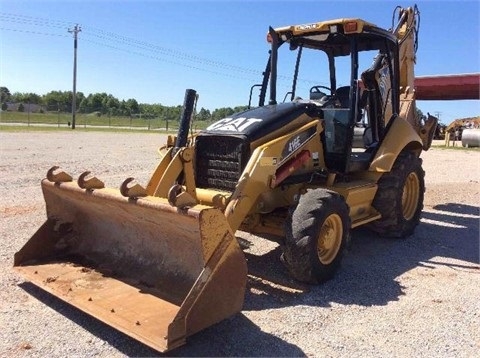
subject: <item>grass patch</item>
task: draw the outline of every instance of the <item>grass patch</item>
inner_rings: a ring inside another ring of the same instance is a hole
[[[62,127],[39,125],[8,125],[0,124],[0,132],[60,132],[58,131],[65,132],[72,131],[71,127]],[[124,128],[126,129],[111,127],[112,128],[107,128],[91,126],[86,128],[81,127],[77,127],[74,131],[79,132],[98,132],[121,133],[140,133],[151,134],[168,133],[172,134],[176,132],[172,131],[167,132],[163,130],[149,130],[130,128]]]
[[[90,130],[99,131],[149,131],[169,133],[175,133],[178,131],[179,121],[168,121],[158,118],[148,119],[124,117],[97,116],[93,114],[77,114],[75,130],[80,129],[88,131]],[[0,131],[23,131],[27,130],[40,131],[49,131],[70,129],[72,119],[71,114],[65,113],[33,113],[11,112],[0,112]],[[194,130],[201,130],[206,128],[213,122],[209,121],[194,121],[193,126]]]
[[[443,144],[441,145],[432,145],[431,148],[447,150],[451,150],[468,151],[480,151],[480,147],[463,147],[460,141],[460,144],[455,146],[449,145],[451,146],[447,146]]]
[[[40,126],[36,126],[30,125],[32,126],[22,125],[8,125],[1,124],[0,127],[0,132],[45,132],[62,131],[66,131],[71,130],[70,128],[66,127],[59,127],[61,128],[56,127]]]

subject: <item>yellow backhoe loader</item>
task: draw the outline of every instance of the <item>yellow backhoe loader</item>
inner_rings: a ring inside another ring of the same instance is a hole
[[[187,337],[240,311],[243,305],[247,274],[246,260],[235,236],[237,230],[274,233],[284,238],[282,260],[294,278],[307,283],[321,283],[333,277],[339,267],[351,228],[366,225],[382,235],[396,237],[412,235],[423,207],[424,175],[420,154],[430,146],[437,121],[433,116],[423,123],[416,115],[414,80],[414,68],[417,37],[418,9],[414,8],[396,8],[395,22],[389,31],[357,18],[341,19],[270,29],[266,38],[271,46],[259,93],[259,105],[216,122],[200,133],[189,135],[189,126],[196,96],[195,90],[187,90],[178,135],[170,137],[163,149],[163,157],[146,185],[135,184],[130,177],[117,189],[106,188],[102,181],[88,172],[82,173],[75,182],[70,175],[56,166],[50,169],[41,184],[46,204],[47,220],[15,256],[14,268],[34,284],[138,340],[160,351],[166,351],[184,344]],[[277,102],[277,94],[286,78],[291,78],[284,101]],[[302,94],[302,85],[314,83]],[[293,54],[293,61],[282,60]]]

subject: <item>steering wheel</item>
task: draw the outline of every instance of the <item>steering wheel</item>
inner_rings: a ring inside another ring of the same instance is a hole
[[[319,89],[325,89],[329,91],[330,91],[330,95],[334,94],[333,93],[332,89],[326,86],[320,85],[316,85],[318,86],[312,86],[310,89],[310,93],[324,93]]]

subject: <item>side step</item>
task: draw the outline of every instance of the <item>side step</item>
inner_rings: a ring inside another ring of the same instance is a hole
[[[368,216],[357,219],[353,221],[352,220],[351,227],[354,228],[363,225],[367,223],[381,218],[381,214],[377,213],[375,213]]]
[[[372,206],[372,203],[378,188],[377,184],[373,181],[367,180],[360,180],[356,181],[337,183],[329,189],[337,191],[344,197],[350,209],[349,213],[352,223],[352,228],[356,227],[381,218],[381,214],[376,211]]]

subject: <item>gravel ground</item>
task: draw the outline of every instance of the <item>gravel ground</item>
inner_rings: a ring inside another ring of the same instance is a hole
[[[457,151],[434,148],[423,154],[427,188],[421,223],[413,236],[404,240],[385,240],[363,229],[354,230],[351,247],[336,278],[321,286],[301,285],[289,279],[278,259],[280,249],[274,242],[243,235],[254,244],[246,253],[249,271],[245,305],[241,313],[189,338],[188,345],[170,352],[171,356],[337,356],[394,357],[414,356],[475,357],[480,349],[479,174],[480,153],[476,151]],[[0,132],[0,213],[1,233],[0,258],[0,356],[57,357],[84,357],[159,356],[156,352],[68,305],[26,282],[12,270],[13,256],[45,220],[45,211],[39,183],[51,166],[57,164],[75,176],[88,169],[106,181],[107,186],[116,187],[128,176],[133,176],[145,184],[158,159],[155,149],[164,142],[159,134],[93,133],[80,132],[10,133]]]

